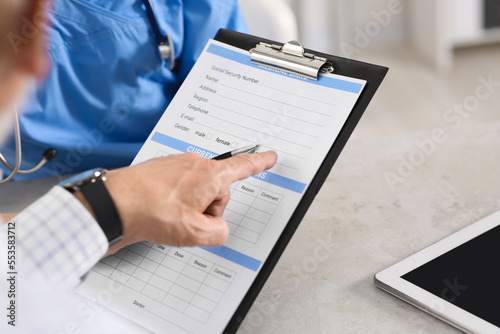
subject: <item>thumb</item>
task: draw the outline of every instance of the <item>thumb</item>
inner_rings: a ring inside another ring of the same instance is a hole
[[[226,221],[220,216],[213,216],[208,214],[198,213],[200,216],[198,222],[197,230],[196,235],[193,236],[193,240],[197,246],[202,246],[215,247],[223,245],[227,238],[229,233],[229,229]]]

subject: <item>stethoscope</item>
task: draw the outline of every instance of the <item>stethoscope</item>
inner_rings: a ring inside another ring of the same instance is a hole
[[[22,157],[22,153],[20,131],[19,118],[17,110],[17,107],[14,106],[15,130],[15,142],[16,158],[14,166],[10,165],[0,152],[0,160],[11,172],[8,176],[0,181],[0,185],[8,182],[12,180],[16,175],[21,174],[30,174],[35,172],[39,170],[43,165],[51,160],[56,156],[57,152],[54,148],[49,148],[42,154],[42,158],[38,164],[32,168],[27,170],[21,170],[20,168]]]
[[[5,178],[0,180],[0,185],[9,182],[18,174],[30,174],[39,170],[46,163],[52,160],[56,156],[57,152],[54,148],[49,148],[42,154],[42,158],[38,164],[31,169],[21,170],[20,168],[22,157],[22,152],[20,131],[19,118],[16,106],[14,109],[15,119],[15,141],[16,159],[14,167],[8,163],[4,156],[0,152],[0,161],[12,172]],[[160,28],[153,5],[151,0],[142,0],[146,8],[147,16],[149,20],[157,41],[160,54],[162,59],[170,60],[170,69],[173,70],[175,63],[175,53],[174,46],[168,33],[164,33]]]
[[[161,58],[166,59],[170,59],[170,69],[173,70],[175,63],[175,53],[174,46],[168,33],[164,33],[159,26],[155,11],[151,0],[142,0],[146,8],[147,16],[157,40]]]

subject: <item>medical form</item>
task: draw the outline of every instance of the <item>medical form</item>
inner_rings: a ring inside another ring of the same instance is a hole
[[[95,296],[95,292],[114,284],[121,288],[107,307],[153,331],[163,333],[221,333],[244,297],[322,163],[364,88],[367,81],[333,74],[321,74],[317,81],[252,63],[248,51],[211,40],[133,162],[135,164],[155,157],[188,152],[194,152],[208,159],[236,148],[254,144],[261,144],[259,151],[274,150],[279,154],[277,164],[269,170],[231,185],[231,198],[223,215],[231,233],[223,246],[215,248],[202,247],[182,248],[144,242],[131,245],[104,259],[93,268],[81,290],[84,295]]]

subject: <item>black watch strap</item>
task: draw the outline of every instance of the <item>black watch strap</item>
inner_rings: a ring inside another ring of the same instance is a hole
[[[110,245],[114,244],[121,239],[123,231],[122,230],[122,225],[120,217],[115,205],[103,181],[98,179],[96,182],[89,183],[81,186],[79,190],[86,199],[93,210],[98,222],[106,236]]]

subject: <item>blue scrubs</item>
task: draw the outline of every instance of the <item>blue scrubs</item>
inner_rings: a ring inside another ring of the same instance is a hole
[[[30,168],[39,161],[42,153],[50,146],[58,150],[58,156],[38,172],[27,176],[19,175],[16,179],[51,176],[77,172],[96,167],[114,168],[130,164],[200,54],[209,38],[213,38],[220,27],[246,32],[246,26],[239,10],[238,0],[153,0],[160,27],[171,36],[175,49],[176,66],[172,72],[168,63],[161,59],[155,37],[141,0],[56,0],[49,11],[48,46],[51,68],[45,81],[41,83],[25,106],[21,121],[23,152],[23,168]],[[12,164],[15,159],[14,144],[11,139],[1,151]]]

